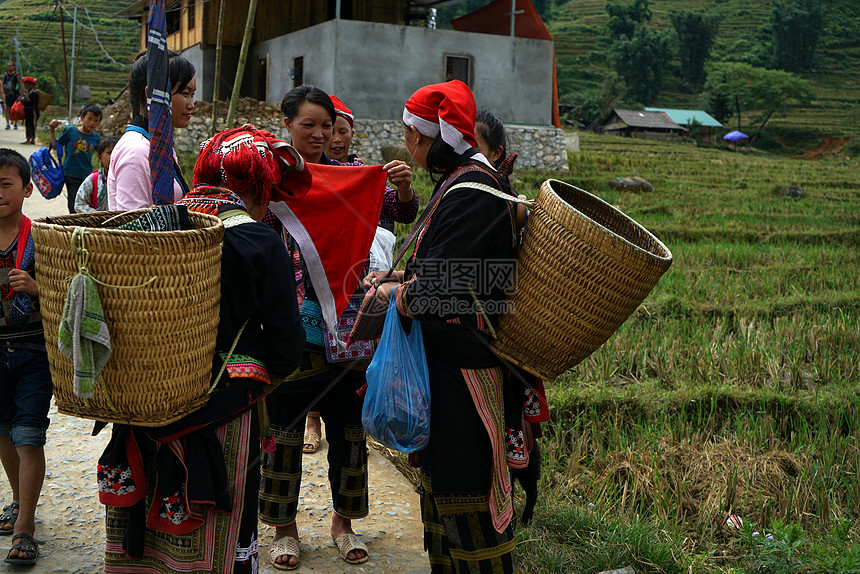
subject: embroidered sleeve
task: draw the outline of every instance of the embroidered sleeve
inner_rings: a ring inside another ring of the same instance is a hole
[[[92,178],[87,176],[83,181],[78,189],[75,198],[74,208],[77,213],[85,213],[97,211],[89,205],[92,192]]]
[[[413,196],[411,200],[407,202],[400,201],[397,194],[397,190],[388,183],[386,183],[381,216],[390,218],[401,223],[411,223],[416,217],[419,205],[417,194],[413,190]]]

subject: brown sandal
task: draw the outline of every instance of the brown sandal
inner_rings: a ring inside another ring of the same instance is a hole
[[[303,453],[313,453],[317,451],[319,447],[320,443],[320,435],[313,432],[304,434],[303,445]]]
[[[14,526],[18,518],[18,513],[13,511],[19,510],[19,504],[13,502],[3,508],[3,512],[0,516],[0,523],[9,523],[12,527],[9,529],[0,529],[0,536],[12,535],[14,530]]]
[[[35,539],[31,534],[25,532],[14,535],[12,539],[13,544],[4,561],[5,563],[23,565],[30,565],[35,564],[39,554],[39,550],[38,545],[44,543]],[[11,557],[12,550],[16,550],[20,553],[24,553],[26,557]],[[18,540],[17,544],[14,540]]]

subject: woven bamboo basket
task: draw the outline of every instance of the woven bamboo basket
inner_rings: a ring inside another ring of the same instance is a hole
[[[89,419],[147,426],[166,425],[203,406],[207,400],[219,317],[221,242],[225,233],[223,225],[217,217],[189,212],[193,230],[152,232],[112,229],[135,219],[147,210],[123,212],[99,212],[58,216],[32,222],[32,231],[44,329],[57,409],[63,413]],[[88,253],[87,267],[91,277],[104,284],[97,285],[111,339],[111,355],[100,376],[91,399],[80,398],[74,394],[72,361],[58,350],[58,330],[70,281],[79,270],[79,258],[72,249],[72,234],[76,227],[85,228],[84,245]]]
[[[494,349],[502,356],[536,376],[550,380],[581,362],[604,343],[642,302],[672,262],[672,254],[656,237],[632,219],[602,200],[569,184],[555,180],[547,180],[542,185],[524,231],[518,259],[516,292],[507,301],[513,311],[500,317]]]

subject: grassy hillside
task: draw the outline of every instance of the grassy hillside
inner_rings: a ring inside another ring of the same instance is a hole
[[[93,101],[105,104],[107,92],[114,96],[126,84],[131,56],[136,53],[138,44],[138,28],[135,22],[113,16],[129,3],[112,0],[87,0],[78,3],[77,15],[75,77],[75,85],[89,85]],[[15,61],[15,36],[18,32],[20,72],[37,78],[41,88],[55,94],[54,103],[65,103],[65,79],[60,14],[57,3],[51,0],[7,0],[0,4],[0,38],[4,39],[0,49],[0,58]],[[74,2],[66,2],[64,24],[68,65],[71,66]],[[76,98],[75,104],[84,102]]]
[[[803,76],[811,82],[817,94],[816,100],[808,107],[785,116],[776,116],[770,121],[763,145],[773,151],[800,154],[827,144],[827,138],[851,139],[860,136],[860,87],[857,83],[860,72],[860,4],[852,0],[831,0],[822,2],[824,26],[816,53],[816,68]],[[568,0],[558,5],[547,25],[555,40],[559,69],[560,98],[562,103],[574,103],[599,90],[610,69],[605,32],[606,21],[605,0]],[[757,31],[768,23],[772,4],[770,0],[652,0],[649,5],[653,13],[651,25],[658,28],[670,27],[669,13],[674,10],[692,10],[720,16],[719,35],[711,57],[731,59],[745,59],[755,49]],[[655,106],[707,108],[707,103],[703,97],[670,80]],[[639,107],[639,103],[627,101],[623,104]]]

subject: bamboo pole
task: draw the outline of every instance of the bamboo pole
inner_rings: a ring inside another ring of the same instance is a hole
[[[72,109],[74,94],[75,60],[76,54],[76,39],[77,21],[76,17],[77,13],[77,6],[75,6],[73,14],[73,20],[72,25],[73,25],[72,48],[72,58],[70,79],[68,105],[68,120],[71,124],[72,113]]]
[[[250,0],[247,19],[237,68],[236,77],[233,87],[226,122],[226,127],[231,127],[233,123],[246,62],[250,41],[250,39],[254,24],[257,5],[257,0]]]
[[[223,28],[225,8],[227,0],[220,0],[217,33],[214,77],[213,94],[211,126],[211,131],[210,135],[213,136],[218,131],[217,124],[217,109],[219,94],[219,90],[223,44]]]
[[[58,2],[60,13],[61,34],[63,51],[64,72],[65,78],[65,82],[67,102],[70,101],[70,95],[68,91],[69,82],[68,65],[66,55],[66,46],[64,30],[64,11],[62,5]]]

